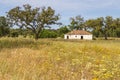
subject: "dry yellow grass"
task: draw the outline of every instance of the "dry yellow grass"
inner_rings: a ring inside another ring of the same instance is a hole
[[[120,41],[118,40],[110,40],[106,41],[102,40],[97,41],[82,41],[76,40],[78,41],[72,41],[47,39],[41,39],[37,41],[35,41],[31,39],[26,39],[18,38],[14,39],[10,38],[3,38],[1,39],[0,40],[0,80],[83,80],[81,79],[88,80],[119,80],[120,78]]]

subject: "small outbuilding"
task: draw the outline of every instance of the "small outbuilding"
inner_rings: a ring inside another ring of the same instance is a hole
[[[64,39],[75,39],[88,40],[92,40],[93,35],[90,33],[84,30],[74,30],[64,35]]]

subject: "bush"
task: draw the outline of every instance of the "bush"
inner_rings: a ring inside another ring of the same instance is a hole
[[[40,35],[39,37],[42,38],[56,38],[57,36],[57,32],[56,32],[52,30],[46,30],[48,29],[44,30],[43,30]]]
[[[14,31],[16,32],[11,32],[10,35],[10,37],[18,37],[19,36],[18,32]]]

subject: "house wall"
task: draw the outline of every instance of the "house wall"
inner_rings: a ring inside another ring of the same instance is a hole
[[[64,35],[64,39],[81,39],[81,36],[83,36],[83,39],[86,40],[92,40],[92,35]]]

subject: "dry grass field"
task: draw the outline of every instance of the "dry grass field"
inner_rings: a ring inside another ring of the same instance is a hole
[[[0,41],[0,80],[120,80],[120,40],[98,40],[88,41],[72,40],[66,41],[68,40],[50,39],[40,39],[37,41],[31,39],[15,38],[1,38]]]

